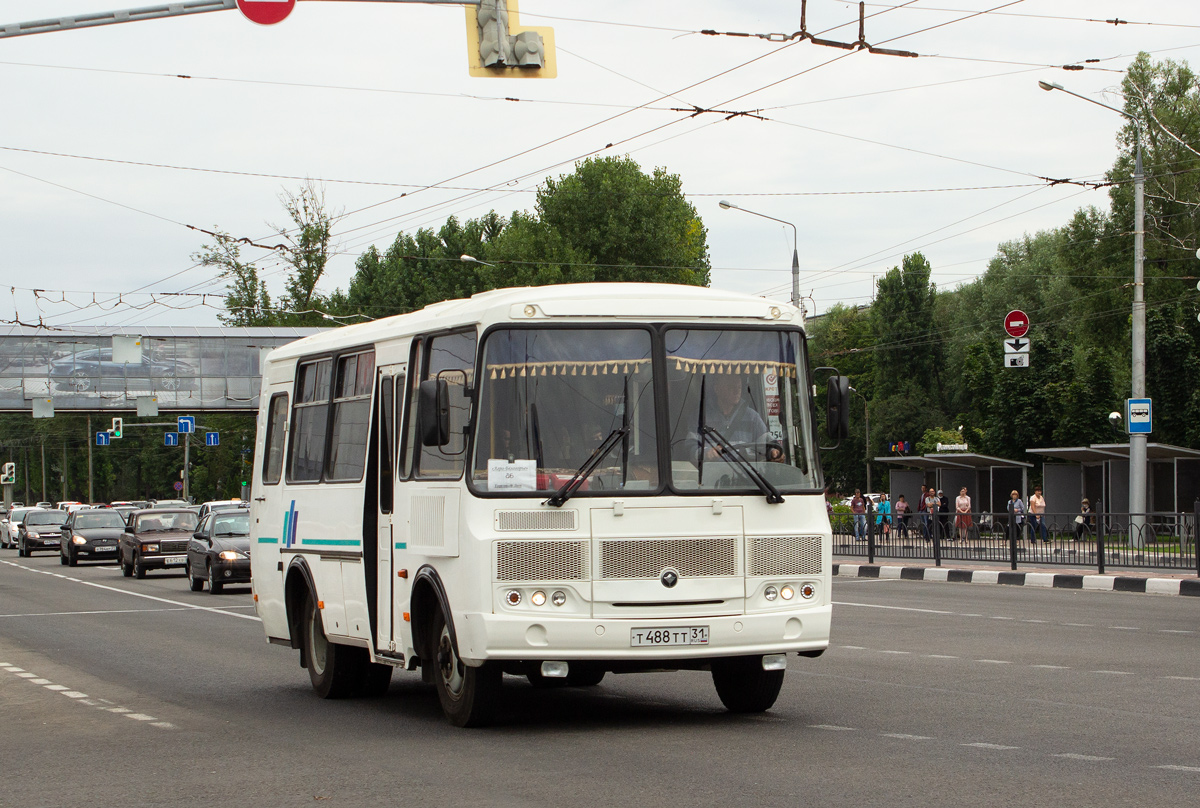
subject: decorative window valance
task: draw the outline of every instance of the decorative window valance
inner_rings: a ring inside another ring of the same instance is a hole
[[[667,355],[668,362],[674,362],[674,369],[696,374],[729,374],[733,375],[770,373],[774,372],[777,376],[787,378],[796,378],[796,367],[792,363],[772,361],[748,360],[697,359],[673,355]]]
[[[641,359],[615,360],[557,361],[490,364],[490,380],[532,376],[588,376],[638,374],[642,365],[647,365],[652,361],[648,358]]]

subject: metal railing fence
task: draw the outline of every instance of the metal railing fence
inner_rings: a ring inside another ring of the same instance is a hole
[[[869,507],[868,514],[832,513],[834,555],[865,556],[872,564],[876,558],[933,560],[939,566],[944,562],[1008,562],[1015,571],[1019,563],[1095,567],[1103,574],[1107,567],[1142,568],[1195,572],[1200,577],[1200,560],[1197,555],[1196,527],[1200,520],[1200,500],[1191,513],[1156,512],[1143,514],[1115,513],[1050,513],[1015,517],[1007,512],[976,512],[961,515],[953,512],[886,514]]]

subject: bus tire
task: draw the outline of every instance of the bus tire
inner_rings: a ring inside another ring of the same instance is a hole
[[[354,694],[361,673],[360,657],[353,652],[364,650],[330,642],[324,633],[320,610],[311,594],[305,599],[302,620],[304,655],[313,688],[321,698],[330,699],[344,698]]]
[[[766,671],[762,669],[762,656],[736,657],[714,660],[712,664],[712,676],[717,693],[722,703],[729,711],[737,713],[757,713],[770,709],[776,701],[782,685],[785,671],[781,670]]]
[[[578,666],[571,664],[565,681],[568,687],[591,687],[599,685],[605,676],[606,672],[603,668],[588,666]]]
[[[451,724],[458,727],[472,727],[485,725],[490,720],[500,693],[502,674],[500,667],[493,663],[486,663],[480,667],[468,667],[460,658],[440,606],[434,610],[429,636],[433,644],[434,683],[444,714]]]

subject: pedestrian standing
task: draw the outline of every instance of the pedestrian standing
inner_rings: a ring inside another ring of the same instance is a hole
[[[967,488],[963,487],[960,491],[959,495],[956,500],[956,519],[957,538],[960,542],[969,539],[969,531],[972,526],[971,503]]]
[[[1021,539],[1022,527],[1024,522],[1025,506],[1016,490],[1012,490],[1010,494],[1010,500],[1007,504],[1007,510],[1009,514],[1009,521],[1010,527],[1017,539]]]
[[[937,490],[938,504],[938,518],[940,534],[944,540],[951,535],[950,524],[950,504],[949,499],[945,494],[943,490]]]
[[[940,504],[940,500],[935,490],[931,487],[926,489],[923,501],[923,531],[927,540],[931,540],[934,535],[934,529],[937,519],[937,515]]]
[[[854,534],[856,540],[861,540],[866,538],[867,529],[866,514],[866,501],[859,489],[855,489],[854,495],[851,500],[850,506],[854,522]]]
[[[1084,498],[1081,503],[1080,514],[1075,517],[1075,537],[1077,541],[1083,538],[1085,534],[1090,533],[1094,522],[1094,515],[1088,499]]]
[[[1034,492],[1028,503],[1028,510],[1030,517],[1030,532],[1034,542],[1039,533],[1044,543],[1049,543],[1045,521],[1045,513],[1046,503],[1040,487],[1035,487]]]
[[[900,537],[907,542],[908,538],[908,521],[911,508],[904,495],[900,494],[893,508],[893,511],[895,515],[896,527]]]
[[[877,510],[876,524],[879,528],[878,532],[883,535],[888,535],[890,531],[891,514],[892,508],[887,494],[882,494]]]

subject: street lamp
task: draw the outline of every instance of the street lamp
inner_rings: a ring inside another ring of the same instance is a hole
[[[1134,178],[1135,197],[1134,252],[1134,294],[1132,312],[1132,399],[1145,398],[1145,380],[1146,316],[1144,294],[1144,177],[1142,159],[1142,134],[1140,124],[1137,119],[1123,110],[1103,103],[1066,89],[1059,84],[1039,81],[1038,86],[1045,91],[1058,90],[1122,115],[1134,123],[1136,150]],[[1131,542],[1139,546],[1142,541],[1142,528],[1145,522],[1147,486],[1147,435],[1143,433],[1130,433],[1129,499]]]
[[[798,234],[796,226],[792,223],[740,207],[726,200],[719,200],[719,206],[723,209],[734,209],[784,224],[791,227],[793,231],[792,287],[791,298],[792,305],[799,308],[801,304],[799,290]]]
[[[850,387],[850,392],[856,395],[864,401],[865,446],[866,485],[868,494],[872,493],[871,476],[871,450],[869,438],[869,403],[865,396],[860,393],[857,389]]]
[[[460,257],[460,261],[466,263],[474,263],[484,265],[484,266],[495,267],[496,265],[479,259],[473,256],[466,254],[462,254]]]

